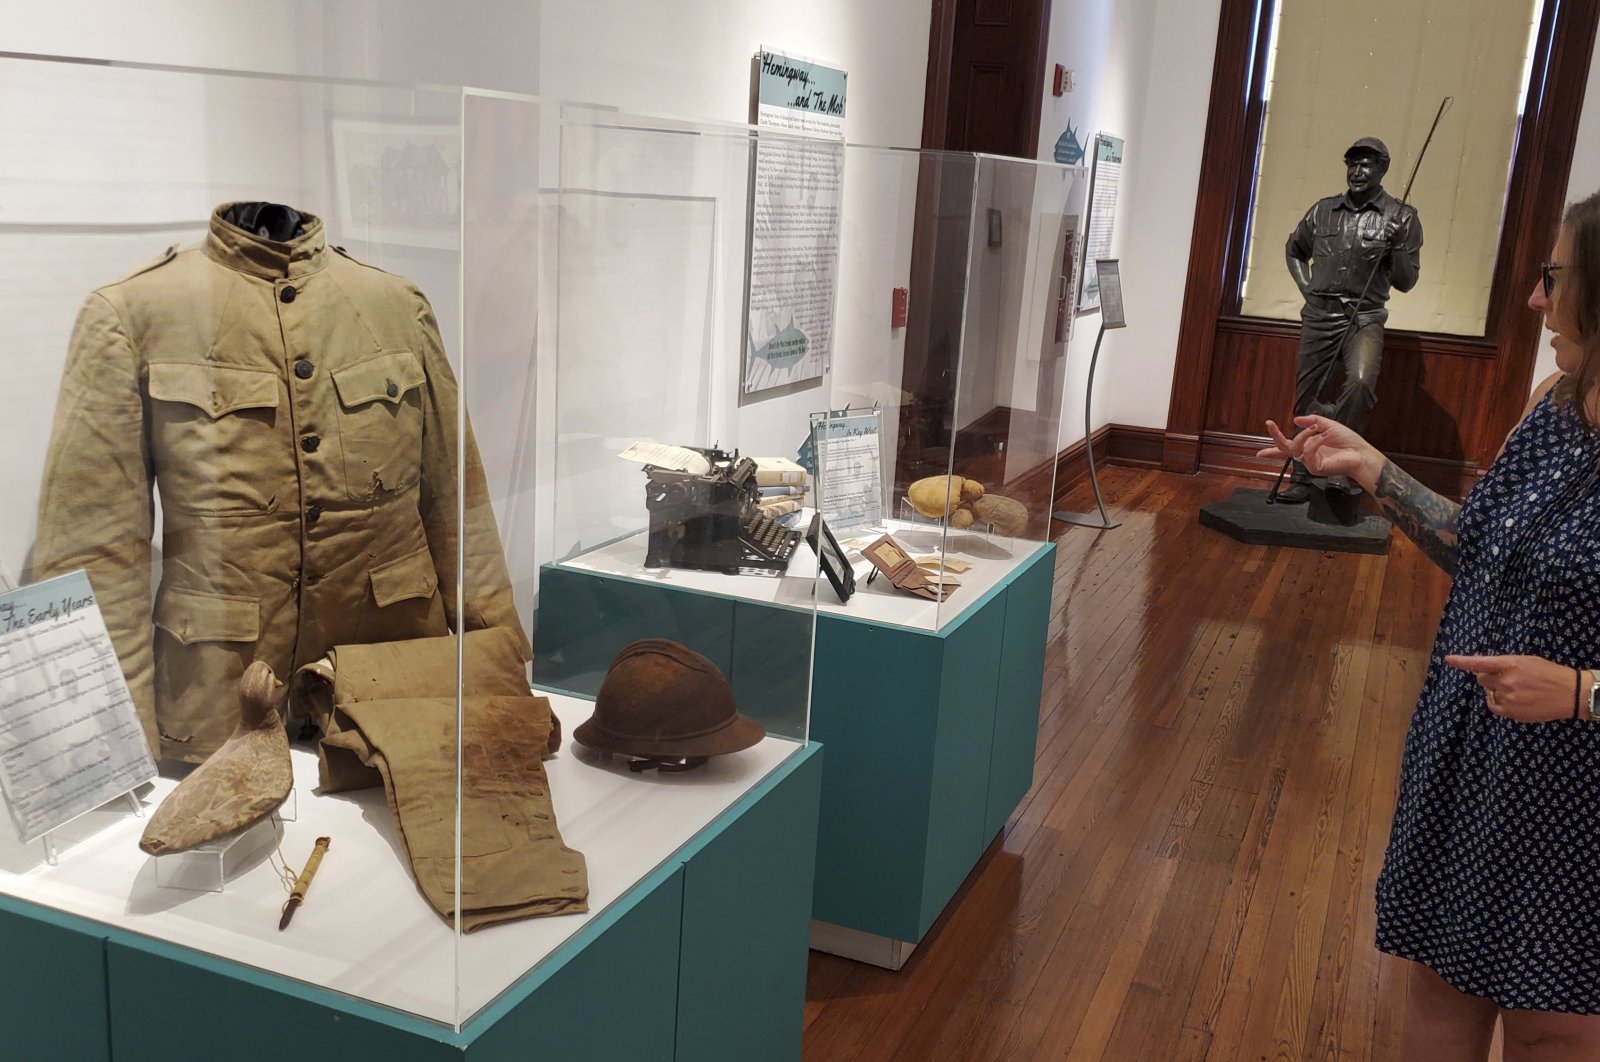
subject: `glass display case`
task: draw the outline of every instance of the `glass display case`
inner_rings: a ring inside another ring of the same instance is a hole
[[[613,113],[569,111],[562,126],[556,346],[548,405],[555,422],[551,552],[540,584],[566,592],[594,574],[634,604],[609,610],[625,618],[637,605],[718,596],[755,605],[830,614],[935,631],[1008,577],[1049,535],[1075,282],[1087,185],[1083,169],[988,156],[844,145],[739,125],[649,121]],[[774,459],[760,487],[761,503],[783,513],[778,521],[818,543],[761,572],[662,562],[665,527],[642,502],[641,468],[614,456],[641,440]],[[604,652],[559,634],[554,645],[541,633],[537,678],[559,688],[593,689]],[[797,337],[807,356],[781,374],[765,352],[785,335]],[[804,322],[808,298],[830,306],[825,330]],[[792,175],[788,186],[773,193],[771,171]]]
[[[861,598],[841,607],[858,618],[939,630],[1013,572],[1049,539],[1063,406],[1071,397],[1066,353],[1074,318],[1071,294],[1082,263],[1087,180],[1084,169],[987,155],[852,146],[847,151],[838,328],[853,337],[834,364],[829,406],[841,426],[832,444],[819,447],[820,503],[825,518],[849,531],[844,545],[872,551],[877,534],[887,533],[939,586],[909,594],[871,566],[861,568]],[[865,447],[849,430],[855,411],[875,411],[878,443]],[[859,508],[881,512],[881,522],[860,522]]]
[[[647,527],[647,466],[615,455],[639,439],[734,451],[701,478],[753,505],[760,499],[742,456],[790,451],[801,440],[723,428],[730,395],[710,354],[736,332],[743,233],[724,198],[749,142],[595,123],[592,111],[477,90],[273,77],[13,56],[0,59],[0,97],[33,104],[1,110],[0,335],[15,370],[5,402],[16,431],[0,525],[0,765],[8,814],[0,825],[0,895],[234,962],[405,1017],[457,1031],[531,973],[593,940],[613,910],[806,748],[815,574],[765,579],[791,596],[781,617],[667,609],[640,614],[602,593],[580,608],[542,608],[539,564]],[[528,661],[580,642],[592,655],[588,687],[531,690]],[[737,514],[735,534],[788,559],[806,550],[798,532]],[[253,842],[226,859],[206,845],[244,831]]]
[[[808,413],[826,404],[826,373],[752,397],[742,392],[751,354],[743,324],[757,160],[781,149],[837,171],[841,143],[730,126],[645,119],[603,111],[567,108],[560,130],[555,269],[549,410],[552,493],[541,580],[536,684],[593,693],[619,646],[663,630],[725,668],[739,704],[771,734],[802,740],[806,733],[818,562],[805,540],[812,514],[807,476],[796,460],[808,432]],[[820,319],[806,326],[815,338],[831,325],[831,299]]]

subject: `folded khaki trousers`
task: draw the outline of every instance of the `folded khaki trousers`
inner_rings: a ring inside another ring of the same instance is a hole
[[[455,825],[456,639],[447,637],[373,645],[342,646],[297,674],[296,692],[323,730],[321,768],[324,793],[383,784],[416,880],[427,901],[448,921],[455,915]],[[564,845],[558,832],[542,760],[550,736],[551,718],[547,699],[530,694],[510,633],[492,629],[466,635],[462,708],[461,845],[461,919],[464,930],[531,916],[586,911],[587,877],[585,857]]]

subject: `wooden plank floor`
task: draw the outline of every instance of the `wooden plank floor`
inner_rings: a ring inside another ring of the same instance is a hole
[[[895,974],[814,952],[810,960],[805,1041],[806,1062],[1041,1060],[1397,1059],[1405,989],[1402,966],[1374,950],[1373,891],[1390,823],[1403,741],[1449,581],[1397,532],[1386,557],[1242,545],[1197,525],[1197,508],[1241,484],[1241,480],[1108,468],[1101,483],[1124,525],[1113,532],[1061,529],[1034,787],[906,968]],[[1086,488],[1073,507],[1093,505]]]

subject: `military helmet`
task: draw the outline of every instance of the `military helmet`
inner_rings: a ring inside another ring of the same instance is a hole
[[[635,757],[645,762],[634,766],[695,766],[705,758],[746,749],[764,738],[764,727],[737,712],[731,684],[710,660],[678,643],[663,639],[643,639],[626,645],[613,659],[597,694],[593,716],[575,729],[573,739],[591,749]]]

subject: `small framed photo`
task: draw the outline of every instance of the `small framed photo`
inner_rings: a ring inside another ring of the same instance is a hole
[[[806,542],[818,556],[820,568],[833,588],[841,603],[846,603],[855,590],[855,576],[844,550],[824,521],[819,511],[813,517],[806,535]]]
[[[446,121],[400,121],[333,115],[328,118],[331,175],[335,194],[336,226],[341,238],[455,251],[459,248],[461,216],[462,132],[459,124]]]

